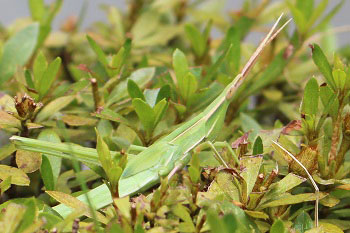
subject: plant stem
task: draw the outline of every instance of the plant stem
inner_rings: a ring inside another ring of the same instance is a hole
[[[93,96],[95,109],[96,113],[101,107],[101,100],[98,90],[98,84],[96,79],[95,78],[91,78],[90,81],[91,83]]]

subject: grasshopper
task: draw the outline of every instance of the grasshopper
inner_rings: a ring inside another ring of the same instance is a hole
[[[215,139],[223,126],[226,113],[229,105],[236,91],[241,85],[265,46],[274,39],[285,26],[289,23],[291,19],[287,21],[284,25],[275,32],[275,30],[283,14],[278,19],[267,35],[260,44],[240,73],[234,79],[210,105],[202,112],[176,129],[171,133],[141,152],[136,156],[128,161],[119,181],[118,189],[120,197],[135,194],[146,190],[160,182],[160,178],[167,176],[169,180],[174,174],[188,163],[191,157],[190,151],[203,142],[207,142],[215,153],[215,148],[212,143]],[[227,167],[227,164],[220,158],[223,165]]]
[[[118,191],[120,197],[135,194],[146,190],[160,182],[160,178],[167,176],[169,180],[174,174],[188,163],[191,157],[190,152],[202,143],[206,144],[213,150],[216,157],[224,166],[228,167],[215,148],[213,142],[219,133],[224,123],[224,119],[229,105],[234,96],[235,92],[243,82],[265,46],[270,43],[291,20],[289,20],[281,27],[275,31],[276,28],[283,14],[282,14],[245,65],[240,74],[237,75],[230,84],[226,86],[222,92],[204,111],[180,126],[171,133],[159,140],[149,147],[143,149],[133,146],[134,148],[142,151],[135,156],[128,156],[129,160],[119,180]],[[15,144],[18,149],[33,151],[68,158],[70,153],[74,153],[76,158],[80,161],[96,165],[100,165],[96,150],[73,145],[65,145],[32,139],[14,136],[9,139]],[[232,150],[228,143],[223,143],[231,152]],[[112,152],[112,155],[121,156],[119,152]],[[104,192],[108,189],[104,186],[100,189]],[[107,200],[111,201],[108,195]],[[237,164],[239,161],[235,157]]]

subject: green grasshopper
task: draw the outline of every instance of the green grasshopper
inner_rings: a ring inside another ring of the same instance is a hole
[[[189,152],[204,141],[213,149],[216,155],[218,155],[212,143],[215,139],[222,128],[227,110],[237,88],[241,85],[260,54],[265,46],[274,39],[281,30],[288,24],[290,20],[285,23],[281,28],[274,32],[282,16],[281,15],[268,34],[260,44],[240,73],[235,78],[211,104],[202,112],[190,120],[179,127],[171,133],[149,147],[130,160],[123,172],[119,181],[118,189],[120,197],[134,194],[146,190],[159,182],[161,177],[168,176],[168,180],[180,169],[188,163],[191,157]],[[223,165],[227,167],[225,161],[219,157]],[[229,145],[226,146],[230,149]]]
[[[128,156],[129,160],[120,178],[118,188],[119,196],[121,197],[134,194],[146,190],[159,182],[161,177],[168,176],[168,180],[179,170],[185,166],[191,158],[190,151],[198,146],[203,142],[213,149],[215,157],[226,167],[228,166],[216,150],[212,143],[220,131],[224,123],[224,119],[229,105],[234,96],[235,92],[241,85],[260,54],[265,46],[273,40],[290,21],[288,21],[279,29],[275,33],[275,30],[282,16],[282,14],[245,65],[241,72],[205,110],[173,131],[173,132],[159,140],[149,147],[144,149],[135,156]],[[70,158],[69,154],[73,153],[79,161],[85,162],[90,164],[99,165],[98,156],[96,150],[74,145],[67,145],[42,141],[38,140],[14,136],[10,138],[17,148],[66,158]],[[233,153],[231,147],[226,143],[219,143],[229,148],[227,149]],[[106,191],[107,187],[101,186],[99,191],[103,193]],[[120,156],[119,152],[112,152],[112,156]],[[111,201],[110,196],[105,196],[109,203]],[[133,149],[138,150],[142,149],[133,145]],[[235,162],[239,163],[237,157]]]

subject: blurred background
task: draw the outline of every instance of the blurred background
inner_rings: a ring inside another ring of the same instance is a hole
[[[58,29],[66,18],[74,15],[77,16],[85,4],[86,10],[84,19],[82,23],[82,28],[87,29],[92,23],[96,23],[98,21],[107,21],[105,12],[102,10],[101,6],[105,4],[108,5],[113,5],[122,10],[126,10],[126,4],[127,0],[65,0],[62,7],[53,23],[55,29]],[[0,15],[0,23],[4,25],[8,25],[14,22],[14,20],[23,17],[29,17],[30,15],[27,1],[19,0],[1,0]],[[345,32],[337,33],[337,45],[340,46],[347,44],[350,37],[350,26],[350,0],[345,0],[345,4],[343,6],[333,19],[331,26],[336,27]],[[224,9],[228,11],[236,11],[242,7],[243,0],[214,0],[220,2],[224,5]],[[336,0],[329,1],[328,10],[332,9],[340,1]],[[251,36],[246,39],[255,42],[260,40],[254,36]],[[214,32],[214,36],[219,36],[218,32]],[[46,4],[53,1],[45,0]],[[319,3],[319,0],[314,1]]]

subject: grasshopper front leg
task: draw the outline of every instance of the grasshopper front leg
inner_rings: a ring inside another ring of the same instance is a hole
[[[190,153],[186,153],[181,159],[176,162],[174,167],[170,172],[167,177],[168,179],[169,181],[177,171],[181,169],[188,164],[188,163],[191,158],[191,157]]]
[[[194,151],[197,153],[204,150],[208,148],[210,148],[215,154],[216,159],[226,167],[228,167],[228,166],[225,161],[219,153],[216,148],[226,148],[228,152],[231,156],[232,157],[235,164],[238,165],[239,165],[239,160],[236,154],[232,149],[229,143],[225,142],[227,141],[221,142],[217,142],[213,143],[209,141],[205,141],[207,142],[202,143],[195,148]]]
[[[226,142],[217,142],[213,143],[210,141],[206,141],[197,146],[194,150],[194,153],[198,153],[203,150],[209,148],[213,151],[216,159],[219,162],[227,168],[229,168],[228,164],[225,161],[217,150],[216,147],[221,148],[227,148],[229,152],[234,159],[237,164],[239,164],[239,161],[236,155],[229,144],[225,141]],[[167,178],[170,180],[176,172],[182,168],[186,165],[187,165],[191,157],[189,153],[186,153],[175,165],[174,167],[169,174]]]

